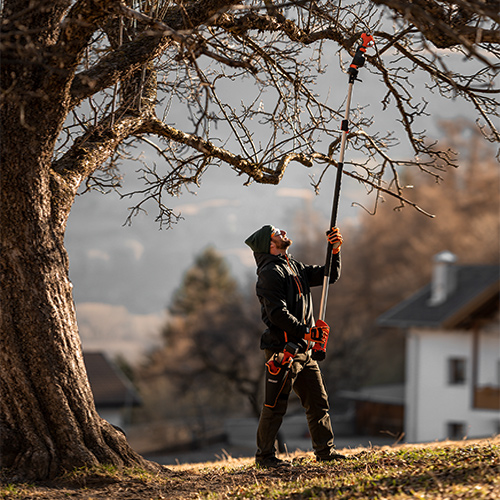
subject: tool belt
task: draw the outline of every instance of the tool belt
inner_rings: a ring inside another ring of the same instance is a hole
[[[299,347],[293,343],[289,342],[285,345],[284,352],[276,353],[270,358],[266,364],[265,400],[264,405],[270,408],[274,408],[289,376],[293,359],[299,350]]]

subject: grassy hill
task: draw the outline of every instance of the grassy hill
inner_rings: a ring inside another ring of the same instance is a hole
[[[3,484],[0,489],[0,498],[40,500],[60,500],[64,499],[83,500],[161,500],[196,499],[200,500],[247,499],[303,500],[308,499],[449,499],[500,499],[500,436],[494,439],[454,442],[443,442],[421,445],[406,445],[339,450],[348,457],[346,461],[318,464],[310,453],[300,453],[287,457],[293,464],[290,468],[275,470],[256,469],[252,459],[233,459],[228,457],[216,463],[193,464],[165,468],[162,474],[154,476],[139,470],[120,471],[104,467],[97,470],[77,470],[50,484]]]

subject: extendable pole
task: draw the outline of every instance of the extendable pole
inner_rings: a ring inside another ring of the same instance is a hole
[[[336,227],[337,222],[342,178],[344,163],[344,158],[349,128],[349,119],[352,93],[354,83],[357,79],[358,73],[358,69],[364,65],[365,61],[364,54],[370,43],[374,41],[372,36],[365,33],[361,35],[362,41],[361,45],[357,49],[355,55],[349,69],[349,82],[344,119],[341,126],[342,133],[339,160],[337,170],[335,189],[331,217],[330,228]],[[332,252],[333,248],[331,243],[328,243],[326,258],[323,284],[319,315],[319,319],[325,321],[328,294],[332,263]]]

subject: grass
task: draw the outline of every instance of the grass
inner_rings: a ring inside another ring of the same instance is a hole
[[[61,482],[80,483],[85,483],[90,479],[104,482],[107,480],[110,482],[116,482],[125,479],[131,479],[144,482],[153,481],[157,479],[155,475],[149,472],[139,468],[130,468],[120,469],[113,465],[104,465],[106,464],[93,467],[81,467],[67,473],[60,478]]]
[[[198,497],[207,500],[224,499],[291,499],[295,500],[310,499],[444,499],[500,499],[500,446],[497,442],[465,443],[458,444],[419,446],[402,446],[394,449],[386,448],[360,451],[350,454],[349,460],[327,464],[318,464],[311,459],[299,461],[280,477],[260,477],[256,474],[253,484],[240,484],[223,492],[219,491],[200,493]]]
[[[76,469],[51,485],[4,484],[0,489],[0,498],[40,500],[71,498],[75,500],[128,499],[140,500],[183,499],[206,500],[239,499],[269,500],[356,499],[376,499],[401,500],[406,499],[445,500],[472,499],[500,500],[500,438],[488,440],[452,442],[350,450],[341,450],[348,456],[348,460],[328,463],[317,463],[309,452],[289,457],[293,466],[282,469],[263,469],[254,466],[252,459],[234,459],[226,455],[223,460],[214,463],[190,464],[165,468],[164,474],[155,475],[138,469],[122,470],[106,466],[89,469]]]
[[[29,498],[30,493],[33,492],[35,487],[33,485],[25,484],[18,485],[16,484],[5,484],[0,487],[0,498]]]
[[[342,464],[311,466],[306,475],[300,466],[295,475],[292,467],[291,476],[270,481],[260,481],[256,480],[254,484],[230,489],[223,495],[219,492],[210,492],[199,496],[208,500],[224,498],[239,499],[249,498],[256,499],[292,499],[333,498],[337,499],[392,498],[500,498],[500,475],[499,450],[493,448],[486,450],[481,447],[471,447],[458,450],[450,448],[430,451],[423,450],[396,452],[364,452]]]

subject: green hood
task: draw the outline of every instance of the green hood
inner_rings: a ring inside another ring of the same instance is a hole
[[[271,237],[274,227],[270,225],[265,225],[245,240],[245,244],[246,244],[256,253],[269,253],[270,247]]]

